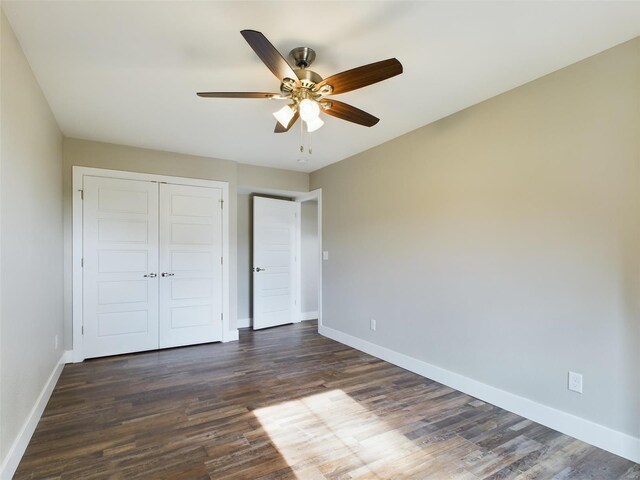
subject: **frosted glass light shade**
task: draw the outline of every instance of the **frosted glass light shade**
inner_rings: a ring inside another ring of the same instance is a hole
[[[289,105],[285,105],[284,107],[277,111],[273,113],[273,114],[276,119],[285,129],[289,124],[294,115],[294,110]]]
[[[307,124],[307,131],[310,133],[317,130],[323,126],[325,122],[318,117],[315,118],[304,122]]]
[[[308,122],[319,117],[320,108],[317,102],[309,99],[305,99],[300,102],[299,109],[301,118],[305,121]]]

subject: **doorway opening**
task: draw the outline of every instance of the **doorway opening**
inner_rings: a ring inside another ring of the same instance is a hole
[[[297,197],[296,200],[300,205],[299,234],[299,280],[300,315],[301,321],[310,320],[317,320],[320,325],[321,285],[321,274],[322,258],[321,237],[320,192],[312,192],[311,195]]]
[[[320,189],[312,192],[295,192],[260,189],[238,188],[238,328],[249,328],[258,329],[316,319],[319,326],[322,322],[321,304],[322,294],[322,201]]]

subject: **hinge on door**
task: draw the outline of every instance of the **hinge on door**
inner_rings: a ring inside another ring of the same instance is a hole
[[[81,196],[81,200],[85,199],[84,198],[84,192],[81,188],[79,191]]]
[[[219,200],[221,207],[222,210],[224,206],[224,200],[222,199]]]
[[[82,324],[81,329],[81,334],[84,335],[84,327]]]
[[[221,313],[221,320],[223,320],[223,313]]]
[[[84,265],[84,261],[82,257],[81,259],[81,267],[85,266]]]
[[[221,264],[223,264],[223,257],[221,257]]]

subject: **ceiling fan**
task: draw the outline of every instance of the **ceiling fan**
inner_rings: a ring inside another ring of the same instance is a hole
[[[321,127],[324,123],[320,117],[320,112],[351,122],[369,127],[378,123],[378,118],[351,105],[326,97],[351,91],[388,79],[403,72],[403,67],[397,59],[393,58],[358,67],[323,79],[319,74],[309,69],[316,56],[315,51],[307,47],[296,47],[288,54],[297,68],[292,67],[262,33],[254,30],[242,30],[241,34],[270,71],[281,81],[280,93],[238,92],[198,92],[197,96],[215,98],[253,98],[290,100],[290,103],[274,113],[277,121],[274,133],[286,133],[301,116],[309,133]]]

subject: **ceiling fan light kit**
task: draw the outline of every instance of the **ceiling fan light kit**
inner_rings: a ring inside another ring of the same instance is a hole
[[[273,113],[273,114],[276,119],[283,127],[287,128],[290,122],[294,116],[296,112],[295,106],[291,105],[286,105],[279,110]]]
[[[305,98],[300,102],[299,107],[301,117],[304,121],[308,121],[319,117],[320,109],[319,105],[316,101]]]
[[[307,132],[311,133],[312,132],[317,130],[323,126],[324,125],[324,121],[318,117],[312,119],[304,121],[307,127]]]
[[[242,30],[241,34],[261,60],[280,81],[280,93],[236,92],[198,92],[198,96],[212,98],[255,98],[288,100],[292,102],[272,114],[278,120],[274,132],[281,133],[288,132],[300,117],[310,134],[323,126],[324,122],[320,117],[321,112],[350,122],[369,127],[378,123],[378,118],[353,106],[325,97],[352,91],[382,81],[402,73],[403,68],[400,62],[394,58],[358,67],[323,79],[319,74],[309,69],[316,57],[316,52],[308,47],[297,47],[290,51],[289,56],[296,68],[291,66],[261,32],[250,30]]]

